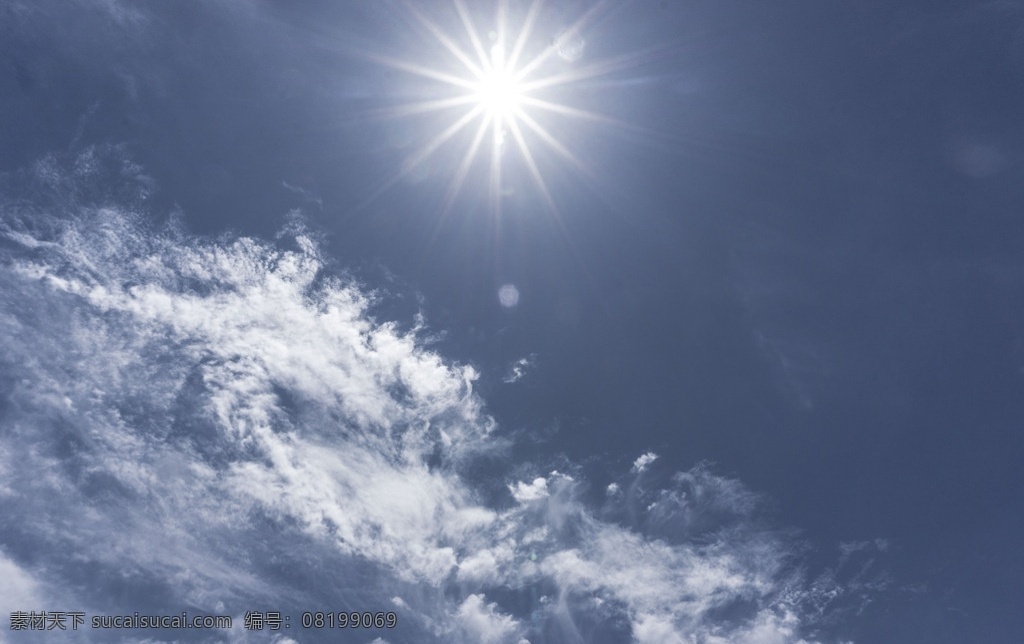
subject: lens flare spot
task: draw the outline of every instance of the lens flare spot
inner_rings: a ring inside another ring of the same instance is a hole
[[[501,286],[498,292],[498,299],[503,308],[512,308],[516,307],[519,301],[520,294],[516,286],[512,284],[506,284]]]
[[[554,44],[557,52],[562,59],[568,62],[573,62],[577,61],[582,57],[585,45],[585,41],[579,33],[571,29],[561,32],[555,39]]]

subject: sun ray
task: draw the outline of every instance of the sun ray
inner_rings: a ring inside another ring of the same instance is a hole
[[[443,82],[447,84],[466,89],[472,89],[474,85],[473,81],[456,75],[438,71],[431,68],[382,55],[369,52],[362,52],[363,56],[380,64],[426,78]]]
[[[553,150],[577,169],[590,177],[590,172],[580,160],[541,125],[525,112],[521,112],[516,116],[524,123]]]
[[[516,69],[518,64],[519,58],[532,31],[534,23],[539,13],[543,0],[535,0],[533,1],[522,26],[515,44],[508,58],[508,64],[510,69]]]
[[[582,31],[584,27],[597,17],[604,9],[608,3],[608,0],[601,0],[577,21],[567,28],[563,30],[563,33],[578,33]],[[529,62],[516,71],[523,78],[527,77],[556,53],[556,47],[553,45],[547,47]]]
[[[501,157],[504,140],[504,136],[500,124],[495,121],[492,124],[492,144],[490,174],[489,192],[491,209],[497,217],[501,215]]]
[[[420,150],[403,164],[407,170],[414,167],[430,156],[433,152],[456,134],[483,111],[482,107],[478,106],[468,112],[439,134]]]
[[[407,3],[409,10],[432,35],[472,73],[478,77],[484,73],[484,69],[482,69],[449,37],[444,32],[425,16],[411,3]]]
[[[560,213],[542,176],[518,125],[515,121],[511,121],[509,126],[521,154],[534,181],[542,195],[546,205],[555,216],[561,227],[561,218]]]
[[[382,182],[365,198],[355,207],[356,211],[360,210],[400,181],[435,151],[479,115],[484,110],[478,105],[468,112],[418,150],[414,155],[407,157],[399,171]]]
[[[608,191],[608,181],[603,181],[594,173],[593,169],[589,167],[553,136],[540,124],[527,114],[520,114],[520,119],[526,125],[549,147],[559,156],[567,162],[593,192],[605,203],[611,203]]]
[[[483,67],[483,73],[476,73],[478,79],[491,70],[490,58],[485,50],[466,7],[462,0],[455,0],[454,4],[464,27],[474,49]]]
[[[496,23],[496,28],[495,32],[496,38],[496,44],[503,48],[506,41],[508,13],[508,0],[497,0]]]
[[[442,212],[447,213],[453,204],[457,196],[473,162],[482,144],[484,136],[491,125],[491,120],[488,116],[481,120],[481,121],[473,140],[462,160],[451,183],[450,183],[444,199]]]
[[[641,52],[623,55],[610,60],[604,61],[582,68],[567,71],[530,81],[523,81],[524,91],[534,91],[554,86],[574,83],[596,77],[608,75],[614,72],[633,67],[651,58],[655,54],[662,53],[669,50],[661,47],[647,49]],[[521,70],[516,73],[521,76]]]
[[[520,101],[523,105],[527,105],[563,115],[604,124],[618,126],[623,126],[626,124],[621,121],[596,112],[589,111],[524,95]]]
[[[484,138],[490,126],[490,119],[485,117],[480,122],[471,144],[464,155],[459,167],[448,187],[442,204],[441,215],[436,221],[427,243],[427,247],[431,247],[442,228],[443,222],[450,212],[461,189],[463,183],[482,144]]]
[[[510,125],[511,130],[526,164],[537,187],[568,250],[579,261],[579,250],[575,245],[560,211],[543,177],[531,151],[517,123],[513,121]],[[591,284],[597,284],[594,274],[586,266],[585,262],[580,261],[580,265],[583,266]]]
[[[373,110],[365,112],[366,116],[370,118],[382,118],[386,119],[411,116],[431,112],[440,111],[474,103],[478,100],[472,95],[467,94],[448,98],[417,102]]]

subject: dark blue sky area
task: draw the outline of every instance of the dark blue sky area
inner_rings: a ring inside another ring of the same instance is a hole
[[[554,468],[567,459],[586,471],[593,500],[644,451],[655,451],[668,472],[707,462],[768,498],[774,522],[800,530],[810,577],[834,566],[842,543],[882,543],[862,574],[876,583],[864,612],[837,617],[833,635],[863,642],[1013,642],[1022,628],[1024,441],[1024,3],[1020,2],[612,2],[587,29],[580,67],[636,53],[623,68],[551,90],[553,100],[611,117],[629,127],[549,114],[542,121],[593,175],[588,180],[534,137],[530,143],[558,211],[550,212],[515,149],[508,149],[500,215],[487,202],[486,154],[479,158],[449,212],[443,198],[470,136],[460,134],[413,174],[374,194],[406,157],[457,118],[459,111],[397,119],[372,118],[373,111],[431,96],[432,82],[373,61],[364,52],[430,65],[446,56],[399,3],[148,3],[137,9],[7,2],[0,15],[0,172],[11,173],[54,151],[72,153],[93,144],[123,143],[158,188],[151,209],[161,218],[177,208],[193,233],[274,236],[289,210],[299,207],[323,240],[331,264],[388,293],[376,315],[406,324],[422,309],[445,358],[472,364],[483,374],[476,388],[513,443],[514,460]],[[592,4],[566,1],[544,12],[530,46],[543,46]],[[419,5],[453,35],[464,34],[447,2]],[[497,289],[515,284],[519,305],[502,308]],[[502,382],[521,357],[529,362],[522,381]]]

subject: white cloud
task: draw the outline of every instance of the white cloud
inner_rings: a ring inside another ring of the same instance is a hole
[[[801,590],[785,572],[792,553],[785,541],[750,519],[758,500],[738,483],[701,468],[676,475],[667,489],[641,489],[634,483],[657,456],[647,452],[633,463],[633,481],[613,482],[601,514],[584,502],[585,483],[559,472],[508,485],[511,506],[489,507],[463,471],[481,455],[502,457],[502,442],[473,387],[477,372],[426,349],[418,334],[370,318],[371,295],[344,275],[329,276],[316,240],[293,226],[290,250],[249,238],[202,239],[172,227],[154,230],[123,205],[76,202],[81,184],[118,180],[145,191],[117,151],[99,150],[64,165],[51,157],[36,166],[25,194],[47,193],[64,218],[26,207],[16,194],[0,202],[0,300],[16,305],[0,307],[0,390],[6,403],[0,440],[0,510],[7,520],[0,537],[29,546],[0,560],[0,575],[14,583],[15,603],[38,597],[66,597],[100,613],[123,609],[124,588],[210,612],[247,610],[253,603],[304,606],[373,597],[397,612],[418,641],[514,642],[538,637],[549,622],[571,629],[579,616],[628,624],[635,641],[701,641],[798,642],[805,615],[819,615],[813,600],[835,587]],[[539,591],[526,617],[496,593]],[[90,578],[88,593],[71,582]],[[741,618],[716,617],[732,607]]]
[[[516,620],[510,616],[499,612],[495,603],[486,603],[484,597],[479,594],[472,594],[467,597],[459,608],[457,613],[462,641],[484,644],[496,644],[518,642],[520,629]]]
[[[177,230],[149,231],[128,211],[89,207],[69,221],[7,216],[2,225],[12,249],[4,266],[5,296],[22,300],[21,308],[3,315],[5,366],[15,385],[9,394],[18,413],[6,438],[0,488],[20,491],[4,508],[49,539],[69,541],[87,560],[136,562],[156,575],[173,580],[192,601],[212,602],[219,586],[271,591],[247,572],[217,558],[196,536],[240,530],[252,511],[295,520],[310,537],[332,541],[339,550],[378,562],[400,576],[439,584],[458,563],[453,548],[464,532],[487,524],[493,513],[472,503],[468,489],[448,467],[430,468],[425,461],[438,450],[451,466],[474,451],[491,449],[492,422],[472,388],[476,373],[421,349],[414,338],[367,317],[368,297],[344,278],[321,278],[319,252],[308,238],[298,237],[299,251],[284,251],[248,238],[222,243],[193,239]],[[52,160],[39,164],[44,180],[62,185],[103,171],[91,155],[66,177]],[[52,500],[35,519],[24,496]],[[79,444],[72,460],[59,454],[67,440]],[[30,446],[34,456],[23,458],[18,442]],[[144,506],[124,501],[149,499]]]
[[[538,477],[529,483],[521,482],[521,481],[509,486],[509,488],[514,498],[519,502],[523,503],[542,499],[548,496],[548,481],[543,477]]]
[[[638,474],[644,472],[649,466],[652,463],[658,458],[658,455],[653,452],[648,452],[643,454],[635,460],[632,466],[632,472]]]
[[[507,568],[513,563],[515,556],[515,540],[509,541],[469,554],[460,562],[457,576],[459,581],[474,584],[478,586],[495,586],[500,584],[507,575]]]
[[[307,189],[297,185],[290,184],[289,182],[282,180],[282,187],[299,196],[305,203],[309,203],[315,205],[321,210],[323,207],[323,199],[315,191]]]
[[[669,616],[660,616],[648,614],[638,614],[634,621],[633,628],[633,636],[636,644],[687,644],[687,640],[678,633]]]
[[[40,610],[45,604],[40,589],[40,585],[33,575],[13,561],[0,550],[0,576],[3,580],[4,589],[0,596],[0,612],[6,617],[13,611]]]
[[[534,365],[536,357],[533,353],[531,355],[521,358],[512,363],[506,372],[502,382],[510,384],[520,381]]]

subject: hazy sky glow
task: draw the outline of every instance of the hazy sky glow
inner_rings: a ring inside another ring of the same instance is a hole
[[[236,3],[13,0],[0,7],[0,234],[0,640],[15,642],[215,642],[784,644],[1013,642],[1020,632],[1022,450],[1024,125],[1024,3],[960,7],[809,2],[507,1]],[[12,631],[11,612],[49,610],[101,615],[226,615],[231,629]],[[393,612],[396,628],[312,628],[302,622],[308,611]],[[281,612],[288,628],[246,630],[248,612]]]

